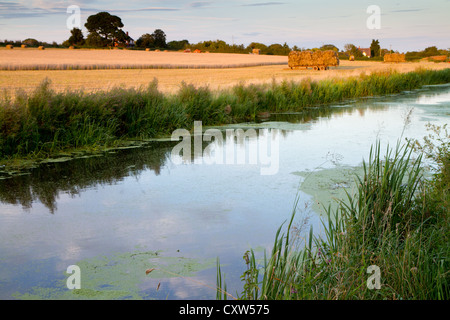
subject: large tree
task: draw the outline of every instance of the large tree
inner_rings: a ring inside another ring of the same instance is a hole
[[[103,46],[114,45],[114,41],[120,38],[124,38],[124,33],[121,28],[124,26],[120,18],[116,16],[112,15],[107,12],[100,12],[96,14],[89,16],[85,25],[91,38],[99,39],[95,36],[99,36],[101,38]]]

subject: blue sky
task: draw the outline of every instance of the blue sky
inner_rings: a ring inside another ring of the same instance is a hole
[[[59,0],[55,1],[43,0],[0,0],[0,39],[23,40],[30,37],[49,42],[56,41],[60,43],[71,35],[65,23],[68,17],[67,6],[78,5],[81,10],[81,25],[86,37],[84,25],[88,16],[101,11],[106,11],[121,18],[126,30],[135,40],[144,33],[151,33],[156,29],[161,29],[166,33],[168,41],[186,39],[193,43],[205,40],[214,40],[219,39],[231,43],[248,45],[252,41],[268,44],[286,42],[291,46],[296,45],[301,48],[312,48],[331,43],[342,49],[347,42],[363,47],[369,47],[372,39],[378,39],[382,47],[402,52],[422,49],[434,45],[444,49],[450,48],[450,0],[411,0],[407,1],[363,0],[312,0],[304,1],[276,0],[272,1],[252,0],[185,1],[181,0],[152,1],[132,0],[123,1],[109,0]],[[381,11],[380,29],[368,29],[366,23],[370,16],[367,12],[368,5],[378,5]]]

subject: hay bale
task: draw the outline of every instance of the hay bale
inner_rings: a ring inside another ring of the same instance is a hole
[[[158,49],[156,49],[155,52],[160,52],[160,50]]]
[[[21,47],[22,48],[26,48],[28,46],[26,44],[22,44]]]
[[[355,59],[355,58],[352,54],[349,58],[349,61],[354,61]]]
[[[197,49],[192,52],[194,53],[201,53],[201,50]]]
[[[320,51],[321,50],[313,52],[311,51],[291,51],[288,57],[288,65],[291,69],[299,67],[312,67],[316,69],[324,70],[331,66],[339,66],[339,58],[337,53],[334,50]]]
[[[44,46],[40,46],[39,45],[38,50],[45,50],[45,47]]]
[[[259,55],[261,50],[259,49],[253,49],[252,51],[252,55],[253,54]]]
[[[74,46],[68,46],[70,47],[67,49],[72,50],[74,49]]]
[[[394,63],[405,62],[406,62],[405,54],[393,53],[389,54],[385,54],[384,57],[384,62]]]
[[[438,56],[432,56],[428,57],[430,61],[440,61],[442,62],[447,60],[447,56],[445,55],[440,55]]]
[[[13,49],[14,48],[13,45],[8,44],[7,46],[6,44],[6,49]]]
[[[146,48],[145,51],[150,51],[150,48]]]

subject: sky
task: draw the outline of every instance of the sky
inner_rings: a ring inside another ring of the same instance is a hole
[[[67,26],[67,22],[73,12],[67,12],[68,6],[75,5],[80,8],[81,31],[87,36],[87,31],[84,25],[89,16],[102,11],[106,11],[121,18],[124,25],[123,30],[136,40],[144,33],[151,33],[156,29],[161,29],[166,33],[167,41],[187,39],[191,43],[219,39],[231,44],[242,44],[246,46],[252,42],[259,42],[269,45],[274,43],[287,44],[291,47],[295,45],[300,48],[310,48],[319,47],[325,44],[333,44],[342,50],[345,44],[351,43],[361,47],[369,47],[373,39],[379,40],[381,47],[401,52],[422,50],[430,46],[436,46],[440,49],[450,49],[450,0],[358,0],[281,0],[277,1],[253,0],[236,1],[232,0],[205,1],[179,0],[152,1],[134,0],[120,1],[114,0],[0,0],[0,39],[19,40],[34,38],[40,41],[61,43],[69,38],[70,30]],[[380,12],[367,11],[372,4],[378,7]]]

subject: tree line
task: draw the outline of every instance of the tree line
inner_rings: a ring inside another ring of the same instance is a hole
[[[156,29],[151,33],[145,33],[135,40],[127,32],[123,30],[124,25],[120,17],[111,14],[107,12],[100,12],[88,17],[84,25],[89,33],[85,39],[81,29],[77,28],[72,28],[70,37],[60,45],[55,42],[51,43],[40,42],[30,38],[23,41],[12,41],[4,40],[0,45],[4,45],[11,44],[18,47],[22,44],[32,47],[43,45],[47,47],[61,47],[96,48],[119,47],[134,49],[160,49],[176,51],[185,50],[199,50],[204,52],[229,53],[249,53],[258,48],[260,54],[273,55],[287,55],[292,51],[300,51],[309,50],[313,51],[322,50],[332,50],[338,53],[340,59],[348,59],[351,55],[357,60],[382,60],[385,54],[394,51],[381,48],[379,40],[373,39],[370,48],[371,58],[364,56],[360,49],[353,44],[345,44],[343,50],[341,50],[333,44],[326,44],[317,48],[301,48],[295,45],[291,48],[287,43],[281,44],[277,43],[269,45],[257,42],[253,42],[246,46],[242,44],[229,44],[222,40],[213,40],[203,41],[196,43],[191,43],[187,40],[175,40],[168,42],[165,32],[160,29]],[[414,51],[406,53],[406,60],[415,60],[435,55],[448,55],[450,52],[450,48],[447,50],[439,49],[435,46],[429,47],[422,51]]]

